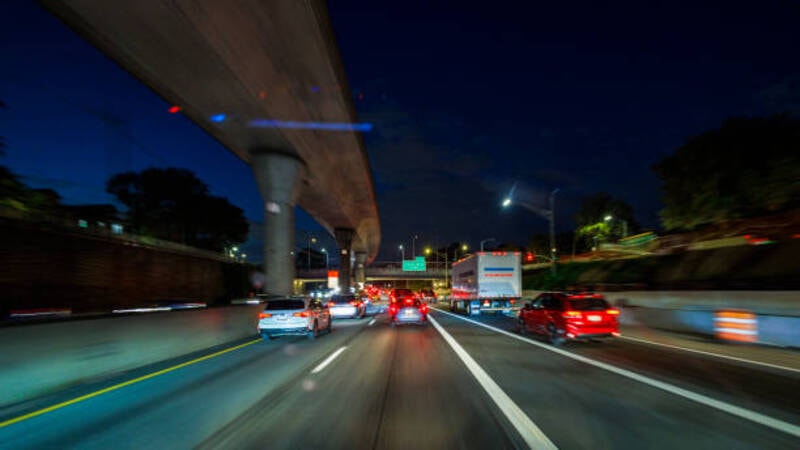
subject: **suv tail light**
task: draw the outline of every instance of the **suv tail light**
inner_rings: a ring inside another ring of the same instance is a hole
[[[270,313],[261,312],[258,316],[259,319],[271,318],[272,316],[272,314]]]
[[[583,315],[580,311],[575,311],[569,310],[564,312],[563,311],[562,317],[566,319],[570,319],[579,318]]]
[[[309,317],[310,313],[309,311],[300,311],[302,312],[297,312],[293,313],[293,316],[296,317]]]
[[[427,314],[428,312],[428,306],[425,304],[421,304],[419,308],[422,314]]]
[[[390,315],[394,315],[397,313],[398,309],[396,305],[395,304],[391,304],[393,305],[390,305],[389,310]]]
[[[607,311],[606,309],[606,314],[609,315],[619,315],[620,313],[621,312],[617,309],[608,309]]]

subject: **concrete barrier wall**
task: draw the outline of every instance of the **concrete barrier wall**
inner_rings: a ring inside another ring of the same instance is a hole
[[[256,322],[260,305],[245,305],[236,307],[156,313],[151,314],[0,328],[0,406],[6,406],[79,383],[89,381],[248,337],[256,337]]]
[[[800,291],[629,291],[625,292],[601,292],[613,305],[624,306],[619,320],[625,325],[645,325],[650,327],[679,332],[714,336],[714,311],[734,309],[754,312],[757,316],[758,326],[758,343],[786,347],[800,347]],[[531,299],[542,291],[525,291],[524,296]]]

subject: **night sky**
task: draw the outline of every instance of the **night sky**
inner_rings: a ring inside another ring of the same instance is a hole
[[[649,166],[681,145],[687,137],[718,126],[724,118],[736,115],[762,115],[800,109],[800,2],[782,1],[697,3],[701,2],[618,2],[612,7],[592,2],[482,2],[473,7],[464,2],[329,1],[329,8],[360,119],[376,126],[365,138],[374,171],[383,235],[381,259],[398,259],[397,244],[411,245],[411,235],[418,234],[417,246],[463,241],[476,248],[482,238],[525,244],[532,232],[546,232],[548,222],[524,209],[501,210],[500,202],[515,182],[519,198],[545,207],[547,193],[557,187],[557,229],[570,231],[581,197],[603,190],[631,204],[641,225],[658,228],[659,183]],[[0,110],[0,134],[7,141],[6,155],[1,160],[31,186],[56,188],[66,203],[111,202],[103,183],[113,173],[161,165],[189,168],[210,186],[212,193],[230,198],[254,223],[262,220],[261,203],[250,168],[183,117],[167,113],[167,104],[29,0],[3,0],[0,21],[0,98],[7,107]],[[306,214],[298,214],[299,240],[307,229],[323,238],[320,228]],[[253,238],[247,250],[257,257],[260,244]]]

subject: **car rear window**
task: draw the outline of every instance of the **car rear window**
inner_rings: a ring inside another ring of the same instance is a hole
[[[265,310],[282,310],[301,309],[305,309],[305,300],[299,300],[285,299],[283,300],[272,300],[267,302],[265,306]]]
[[[574,299],[569,299],[570,309],[577,310],[604,310],[610,307],[604,299],[600,298],[572,298]]]
[[[350,301],[355,301],[355,296],[332,296],[331,301],[338,304],[347,303],[352,302]]]

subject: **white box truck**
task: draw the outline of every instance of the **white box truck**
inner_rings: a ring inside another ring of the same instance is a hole
[[[476,253],[454,263],[452,267],[452,293],[450,301],[450,311],[464,313],[468,315],[476,315],[482,312],[497,312],[510,313],[519,310],[519,300],[522,294],[521,277],[521,252],[494,251]]]

